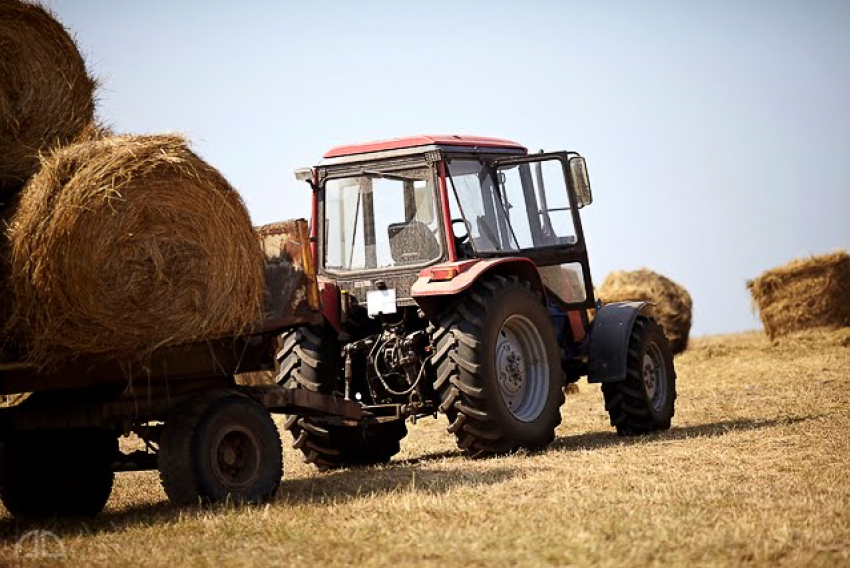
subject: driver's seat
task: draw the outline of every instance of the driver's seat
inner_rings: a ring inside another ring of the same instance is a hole
[[[404,265],[421,263],[438,258],[441,252],[439,242],[427,225],[419,221],[414,220],[409,222],[396,223],[388,225],[388,233],[391,255],[396,265]]]

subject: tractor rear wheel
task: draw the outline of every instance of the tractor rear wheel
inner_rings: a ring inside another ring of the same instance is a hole
[[[118,453],[117,436],[108,430],[99,428],[80,428],[76,429],[42,429],[9,433],[3,441],[0,459],[0,499],[14,517],[40,519],[55,517],[93,517],[103,509],[111,493],[114,477],[112,465]]]
[[[629,340],[627,360],[627,374],[624,381],[602,384],[606,408],[609,413],[611,425],[616,427],[619,435],[637,435],[670,428],[676,396],[676,378],[672,353],[662,327],[653,318],[638,316],[633,326]]]
[[[539,294],[533,291],[528,283],[514,277],[492,276],[481,280],[454,305],[445,311],[431,331],[435,352],[432,362],[436,370],[435,388],[440,393],[442,410],[450,421],[449,432],[454,433],[459,447],[474,457],[511,452],[523,448],[534,450],[547,446],[554,438],[555,427],[561,422],[560,407],[564,401],[563,387],[565,383],[555,331]]]
[[[407,435],[407,427],[402,419],[389,422],[351,426],[335,424],[314,416],[289,415],[285,423],[285,428],[290,431],[294,439],[293,447],[302,451],[305,462],[315,465],[320,470],[356,465],[369,465],[387,462],[400,451],[400,441]],[[278,383],[285,386],[329,394],[333,393],[333,385],[340,372],[340,347],[333,331],[326,327],[303,327],[283,333],[280,350],[277,357],[279,365]]]

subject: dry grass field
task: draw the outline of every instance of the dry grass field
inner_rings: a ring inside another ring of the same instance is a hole
[[[850,566],[850,329],[831,332],[811,332],[772,343],[757,333],[694,339],[689,350],[676,358],[680,395],[672,431],[634,439],[618,438],[608,424],[598,387],[581,384],[581,393],[568,397],[555,444],[543,453],[474,461],[460,457],[442,419],[423,421],[412,427],[401,454],[387,467],[318,473],[287,447],[284,482],[275,501],[262,507],[175,508],[167,503],[155,472],[120,474],[106,511],[94,521],[26,525],[13,522],[0,507],[0,564],[190,566],[343,565],[599,565],[608,566],[697,565]],[[36,529],[48,529],[60,537],[63,556],[30,560],[15,555],[19,536]]]

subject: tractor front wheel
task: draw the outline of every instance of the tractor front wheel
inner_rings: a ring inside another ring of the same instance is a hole
[[[637,435],[670,428],[676,396],[676,378],[672,353],[662,327],[651,317],[639,316],[635,321],[630,335],[627,356],[627,374],[624,381],[602,384],[606,408],[610,417],[611,425],[615,426],[619,435]]]
[[[435,386],[441,397],[441,409],[450,421],[449,432],[454,433],[460,448],[474,457],[511,452],[523,448],[534,450],[547,446],[554,438],[555,427],[560,423],[560,407],[564,401],[563,387],[565,383],[555,331],[539,294],[533,291],[528,283],[514,277],[492,276],[481,280],[454,305],[446,311],[431,330],[435,351],[432,362],[437,370]]]

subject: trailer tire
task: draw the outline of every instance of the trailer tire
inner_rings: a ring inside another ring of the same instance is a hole
[[[602,384],[602,389],[611,424],[621,436],[645,434],[649,432],[670,429],[676,396],[676,376],[670,346],[662,327],[653,318],[638,316],[633,325],[630,335],[627,356],[627,374],[623,381]]]
[[[281,442],[279,432],[268,411],[256,401],[237,392],[224,390],[196,396],[173,410],[166,421],[160,443],[158,466],[163,487],[171,502],[183,505],[214,503],[228,501],[238,503],[261,503],[272,497],[279,486],[283,472]]]
[[[44,429],[8,433],[0,448],[0,498],[11,514],[17,518],[42,519],[57,517],[94,517],[103,509],[111,493],[114,477],[112,466],[118,452],[117,437],[109,430],[98,428]]]
[[[441,408],[450,422],[448,432],[455,434],[459,447],[474,458],[512,452],[522,448],[536,450],[547,446],[554,438],[555,429],[561,420],[560,407],[565,400],[563,389],[565,382],[554,328],[538,293],[532,290],[529,283],[516,278],[497,275],[483,278],[446,310],[430,329],[434,354],[432,363],[436,369],[435,388],[441,396]]]
[[[407,427],[402,419],[389,422],[351,426],[335,424],[317,417],[289,415],[284,425],[294,438],[293,447],[300,450],[304,456],[305,463],[312,464],[322,471],[340,467],[370,465],[385,463],[400,451],[400,442],[407,434]],[[327,327],[303,327],[283,333],[281,337],[281,348],[277,356],[279,367],[278,383],[289,388],[298,388],[329,394],[333,392],[333,380],[340,375],[340,346],[332,330]]]

